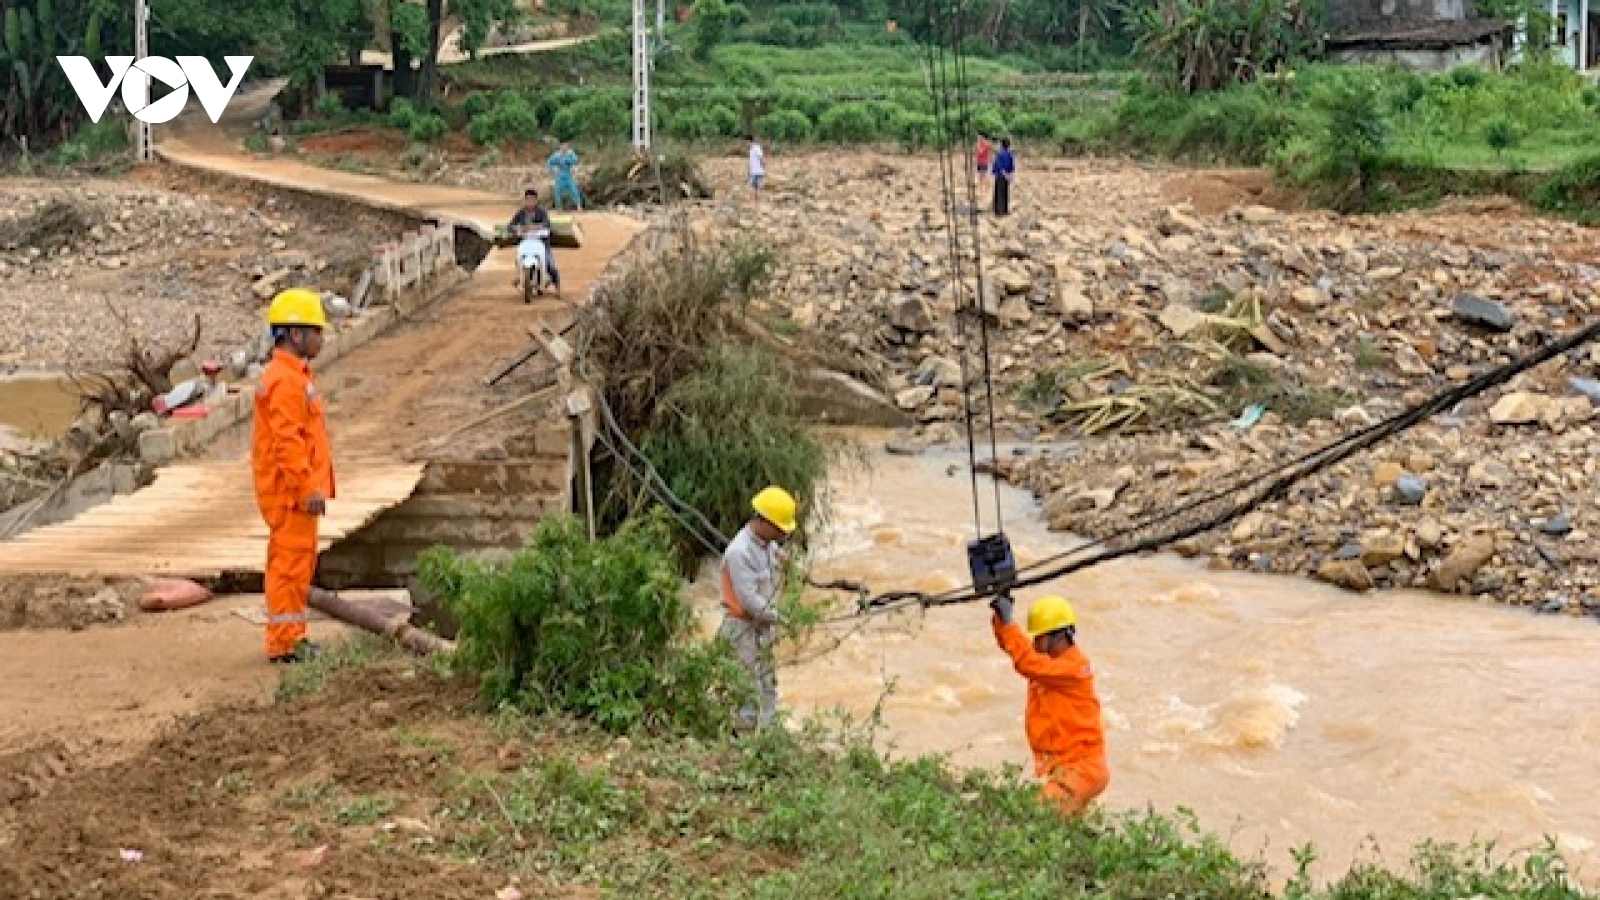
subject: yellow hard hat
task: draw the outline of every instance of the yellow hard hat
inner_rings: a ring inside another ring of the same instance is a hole
[[[797,526],[797,503],[794,497],[782,488],[776,487],[768,487],[756,495],[752,501],[752,507],[756,513],[786,534],[792,533]]]
[[[1029,609],[1027,632],[1031,638],[1076,625],[1076,617],[1074,609],[1069,601],[1059,596],[1047,596],[1036,601]]]
[[[328,326],[320,294],[313,290],[302,288],[292,288],[278,293],[269,306],[267,316],[269,326],[304,326],[322,328]]]

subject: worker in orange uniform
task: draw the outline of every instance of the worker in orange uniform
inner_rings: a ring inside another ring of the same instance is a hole
[[[256,390],[253,430],[252,463],[258,507],[270,531],[266,565],[265,589],[268,614],[265,649],[271,663],[301,663],[317,655],[319,649],[306,638],[308,600],[318,556],[318,523],[335,491],[331,449],[324,416],[324,401],[314,386],[310,363],[322,350],[326,319],[319,292],[296,288],[278,293],[267,310],[274,351]]]
[[[781,488],[768,486],[752,499],[753,517],[736,535],[724,552],[721,579],[725,618],[718,635],[732,646],[756,689],[755,703],[736,711],[736,723],[741,732],[766,728],[774,723],[777,710],[776,672],[773,650],[781,623],[779,603],[783,587],[781,546],[797,528],[798,503],[793,496]]]
[[[1109,782],[1103,725],[1090,662],[1075,642],[1076,614],[1069,601],[1057,596],[1042,597],[1030,607],[1027,634],[1012,620],[1013,601],[1004,593],[992,600],[994,634],[1001,648],[1009,654],[1017,672],[1029,681],[1025,720],[1026,733],[1034,755],[1036,774],[1044,779],[1043,797],[1066,815],[1076,815],[1105,790]]]

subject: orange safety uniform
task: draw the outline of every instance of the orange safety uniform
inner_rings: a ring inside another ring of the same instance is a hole
[[[1109,778],[1100,705],[1095,691],[1092,668],[1085,654],[1074,644],[1058,657],[1039,653],[1017,623],[1001,623],[997,616],[992,624],[998,645],[1010,655],[1016,671],[1029,681],[1025,720],[1027,737],[1034,754],[1036,775],[1044,779],[1043,796],[1067,815],[1076,814],[1107,788]]]
[[[253,430],[252,463],[258,506],[270,532],[266,564],[265,589],[268,612],[266,648],[269,658],[290,654],[306,634],[307,604],[318,556],[318,518],[307,511],[307,501],[314,492],[330,499],[336,495],[331,450],[324,414],[324,402],[314,386],[309,362],[281,348],[275,350],[256,390]]]

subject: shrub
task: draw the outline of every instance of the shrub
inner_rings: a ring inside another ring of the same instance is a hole
[[[317,100],[316,109],[318,116],[326,118],[339,118],[347,112],[346,108],[340,95],[335,92],[327,91]]]
[[[732,12],[725,0],[695,0],[693,7],[692,25],[693,33],[693,55],[701,61],[709,60],[714,49],[725,40],[732,21]]]
[[[671,562],[671,534],[661,517],[631,522],[611,537],[590,543],[585,528],[569,516],[543,520],[522,550],[504,566],[458,556],[446,547],[429,550],[419,561],[419,575],[460,625],[458,661],[481,674],[484,699],[493,704],[508,703],[533,712],[560,710],[592,721],[615,734],[643,728],[712,736],[725,733],[744,686],[722,642],[690,642],[693,620]]]
[[[873,141],[879,137],[875,112],[869,104],[857,102],[834,105],[823,114],[818,123],[819,136],[824,140],[836,143],[864,143]]]
[[[1546,211],[1575,217],[1582,221],[1591,222],[1600,220],[1600,153],[1581,159],[1555,172],[1534,188],[1530,198],[1535,206]]]
[[[473,91],[464,98],[461,105],[462,112],[470,118],[485,113],[495,105],[495,96],[486,91]]]
[[[939,129],[937,119],[929,114],[917,112],[904,112],[895,123],[896,133],[905,148],[913,152],[937,146]]]
[[[780,484],[801,498],[814,498],[829,463],[821,445],[798,416],[794,390],[768,353],[729,342],[715,346],[703,366],[673,385],[662,397],[640,447],[678,498],[704,515],[726,535],[733,535],[749,517],[749,501],[753,491],[768,484]],[[681,546],[688,559],[696,558],[702,550],[685,538]]]
[[[1463,88],[1471,89],[1483,86],[1486,80],[1486,73],[1481,69],[1475,66],[1462,66],[1452,70],[1449,75],[1451,81],[1456,85]]]
[[[387,119],[391,127],[403,130],[409,130],[419,114],[414,105],[408,98],[398,97],[391,101]]]
[[[1059,120],[1054,116],[1048,114],[1035,112],[1021,114],[1011,122],[1010,133],[1016,137],[1037,140],[1052,140],[1057,137],[1059,129]]]
[[[553,119],[551,129],[560,140],[571,140],[581,137],[602,139],[617,138],[627,135],[631,127],[631,113],[622,94],[609,93],[593,93],[581,100],[561,109]]]
[[[724,137],[736,137],[742,135],[741,120],[739,114],[725,106],[718,105],[711,108],[708,112],[708,116],[714,135]]]
[[[1256,166],[1272,157],[1277,149],[1308,129],[1301,110],[1253,86],[1196,97],[1147,90],[1130,92],[1115,111],[1110,134],[1133,149],[1202,162],[1229,162]]]
[[[449,131],[449,124],[442,116],[436,113],[429,113],[415,117],[409,129],[409,137],[414,141],[425,143],[435,142],[443,138]]]
[[[686,107],[674,113],[667,123],[667,132],[674,137],[690,140],[705,140],[714,136],[716,131],[707,111],[693,107]]]
[[[1493,121],[1485,130],[1485,141],[1498,155],[1502,155],[1520,142],[1520,134],[1514,125],[1504,118]]]
[[[757,124],[761,134],[775,141],[790,143],[801,143],[810,139],[812,132],[812,122],[803,112],[793,109],[780,109],[761,118]]]
[[[674,114],[668,124],[668,132],[673,136],[693,140],[707,140],[719,137],[734,137],[740,133],[740,120],[737,114],[725,106],[713,106],[709,108],[685,107]]]
[[[998,139],[1006,135],[1007,131],[1007,124],[1005,116],[998,108],[991,106],[979,106],[970,110],[968,116],[972,132],[985,132]]]
[[[103,158],[116,155],[128,149],[129,141],[123,122],[115,117],[108,117],[97,123],[85,121],[71,139],[60,145],[56,152],[57,165],[70,166],[94,162]]]
[[[538,137],[540,129],[536,113],[520,93],[505,91],[497,95],[493,107],[469,120],[467,131],[469,138],[478,145],[493,145],[511,141],[526,141]]]

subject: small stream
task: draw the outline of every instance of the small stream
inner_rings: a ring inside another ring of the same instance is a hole
[[[78,401],[69,380],[58,374],[0,376],[0,447],[9,441],[51,439],[64,433],[78,414]]]
[[[1423,840],[1495,839],[1502,851],[1534,847],[1554,835],[1588,885],[1600,874],[1600,782],[1593,753],[1600,747],[1600,629],[1594,621],[1543,617],[1475,601],[1402,591],[1357,596],[1304,580],[1215,571],[1166,555],[1110,562],[1050,586],[1077,603],[1082,645],[1096,666],[1110,750],[1113,781],[1101,801],[1112,809],[1190,809],[1239,854],[1264,856],[1279,879],[1293,872],[1289,850],[1312,841],[1319,851],[1318,875],[1335,877],[1360,858],[1404,867],[1411,847]],[[957,765],[990,767],[1030,760],[1022,725],[1024,686],[993,642],[986,605],[973,604],[880,618],[861,629],[835,624],[804,648],[782,648],[781,701],[792,715],[839,708],[863,717],[881,700],[892,747],[901,754],[948,754]],[[970,492],[962,457],[936,454],[907,460],[878,453],[867,472],[847,473],[836,483],[832,525],[817,551],[816,580],[859,579],[879,591],[895,588],[947,589],[965,581],[965,542],[972,534]],[[1006,487],[1002,506],[1020,564],[1070,548],[1075,539],[1046,531],[1030,496]],[[698,585],[706,627],[715,627],[715,601],[704,578]],[[1019,595],[1019,614],[1040,591]]]

